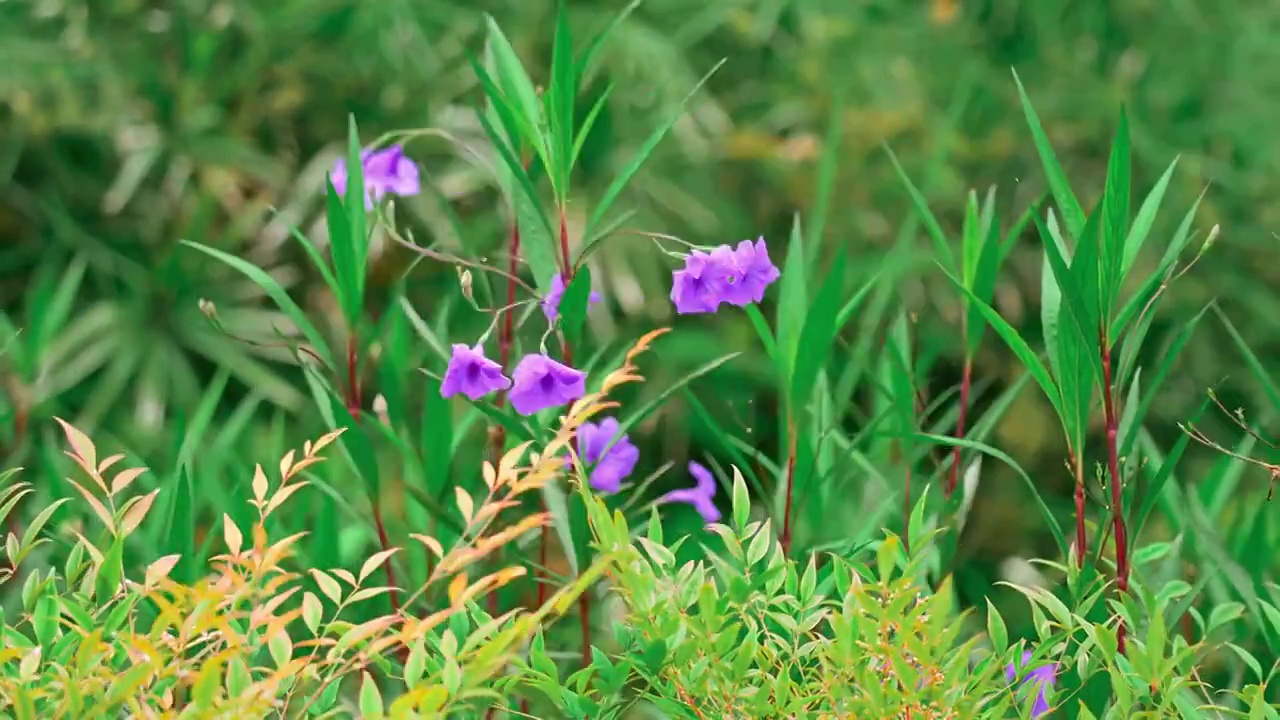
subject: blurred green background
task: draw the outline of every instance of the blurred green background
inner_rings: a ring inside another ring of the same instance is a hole
[[[243,487],[251,461],[274,463],[279,450],[324,431],[287,352],[228,340],[202,314],[201,300],[211,301],[224,325],[240,335],[265,338],[284,318],[241,275],[177,243],[184,238],[220,248],[267,268],[315,317],[335,319],[336,309],[288,233],[288,222],[323,238],[321,183],[342,148],[348,113],[356,115],[366,143],[387,130],[436,127],[457,140],[422,137],[408,146],[432,190],[398,203],[398,214],[422,244],[472,259],[502,258],[507,226],[493,180],[457,146],[488,152],[473,110],[481,97],[465,53],[480,51],[484,11],[494,14],[537,79],[550,55],[554,7],[550,0],[507,2],[300,0],[10,0],[0,3],[0,307],[19,334],[4,357],[0,420],[0,464],[27,466],[41,492],[58,495],[56,414],[156,468],[199,453],[201,495]],[[815,176],[834,171],[835,185],[823,241],[852,251],[851,275],[868,278],[903,234],[916,233],[908,199],[882,147],[890,144],[953,234],[968,190],[997,185],[1005,227],[1044,190],[1010,70],[1018,70],[1071,177],[1090,206],[1102,185],[1107,149],[1121,103],[1131,114],[1137,191],[1143,193],[1176,154],[1182,157],[1155,237],[1162,237],[1207,186],[1196,228],[1223,226],[1216,248],[1167,296],[1161,313],[1183,321],[1213,299],[1265,363],[1275,364],[1280,306],[1273,228],[1280,222],[1280,80],[1280,5],[1259,0],[1067,2],[1063,0],[646,0],[616,32],[580,108],[611,81],[617,86],[586,146],[575,186],[584,213],[633,151],[719,59],[728,58],[632,185],[623,203],[637,211],[628,226],[712,244],[765,235],[780,265],[794,213],[812,210]],[[715,416],[771,454],[777,419],[763,361],[745,318],[676,318],[667,299],[671,266],[644,238],[622,236],[593,258],[593,278],[608,299],[588,320],[599,343],[625,343],[657,325],[677,323],[649,382],[665,385],[730,348],[748,350],[698,394]],[[1269,423],[1278,399],[1263,394],[1216,314],[1200,325],[1148,419],[1148,430],[1167,447],[1211,385],[1258,423]],[[474,340],[486,321],[461,303],[455,269],[416,256],[386,243],[374,266],[374,302],[392,303],[398,282],[445,342]],[[958,381],[955,291],[933,272],[926,239],[919,246],[919,266],[885,300],[909,307],[934,397]],[[1000,421],[992,438],[1065,503],[1069,487],[1058,429],[1037,395],[1025,391]],[[995,468],[966,531],[966,555],[992,560],[1042,545],[1033,515]],[[633,433],[644,454],[639,477],[670,461],[711,451],[708,428],[679,396]],[[1009,320],[1037,338],[1040,247],[1030,233],[1010,257],[995,303]],[[621,1],[571,1],[574,35],[586,38],[625,6]],[[978,367],[977,379],[999,389],[1019,373],[993,338]],[[485,450],[476,425],[453,457],[454,473],[470,473]],[[187,443],[183,429],[200,416],[214,417],[213,430]],[[1161,316],[1146,353],[1159,353],[1172,325]],[[1249,470],[1255,491],[1267,475]]]

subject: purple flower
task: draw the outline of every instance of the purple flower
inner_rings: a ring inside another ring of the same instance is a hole
[[[737,271],[735,258],[728,246],[719,246],[709,253],[697,250],[687,256],[684,268],[673,273],[673,284],[670,296],[679,314],[715,313],[736,280]]]
[[[416,165],[404,155],[403,146],[393,145],[380,150],[362,150],[361,163],[365,188],[365,210],[371,210],[375,202],[388,194],[403,196],[417,195],[421,191],[419,171]],[[346,158],[337,161],[330,175],[330,180],[339,196],[345,196],[348,178]]]
[[[482,344],[471,347],[464,344],[453,344],[452,354],[441,384],[441,395],[446,398],[462,393],[472,400],[476,400],[494,391],[511,387],[512,380],[503,375],[502,368],[499,364],[485,357]]]
[[[699,512],[707,523],[717,522],[722,515],[713,502],[716,486],[715,480],[710,471],[699,463],[691,461],[688,465],[689,472],[694,476],[696,483],[694,487],[674,490],[663,496],[662,500],[668,502],[682,502],[690,504]]]
[[[595,465],[589,476],[589,485],[598,492],[618,493],[622,481],[633,472],[639,457],[638,449],[625,434],[619,436],[619,422],[614,418],[606,418],[598,424],[587,422],[582,423],[577,432],[577,444],[578,452],[584,464]]]
[[[725,300],[734,305],[741,307],[762,301],[767,287],[779,278],[780,272],[770,259],[764,239],[760,237],[757,241],[742,240],[732,252],[737,272],[734,281],[726,291]]]
[[[513,372],[513,386],[509,395],[513,407],[522,415],[532,415],[544,409],[568,403],[584,395],[586,374],[558,362],[543,354],[530,354],[523,358]]]
[[[1051,663],[1030,670],[1022,680],[1023,684],[1034,682],[1036,686],[1036,698],[1032,709],[1031,718],[1038,718],[1048,713],[1050,709],[1046,696],[1046,691],[1055,684],[1056,676],[1056,665]],[[1032,657],[1033,653],[1025,650],[1017,667],[1011,663],[1006,668],[1006,679],[1011,683],[1016,680],[1020,672],[1026,671],[1026,665]]]
[[[558,314],[558,308],[566,289],[566,285],[563,275],[557,271],[551,281],[551,289],[544,298],[541,304],[544,314],[549,321],[554,321]],[[588,298],[589,302],[597,302],[601,301],[601,295],[597,292],[591,291]]]

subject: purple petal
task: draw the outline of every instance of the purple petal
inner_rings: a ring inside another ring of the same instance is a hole
[[[474,401],[496,390],[507,389],[513,382],[502,373],[502,368],[495,362],[484,357],[482,346],[470,347],[464,344],[453,344],[451,357],[441,384],[441,396],[448,398],[460,393]]]
[[[694,461],[690,461],[688,465],[688,471],[695,478],[696,482],[695,489],[699,492],[709,497],[714,495],[716,487],[716,483],[713,475],[706,467]]]
[[[585,373],[566,366],[543,354],[529,354],[522,359],[513,373],[513,386],[509,395],[513,407],[522,415],[531,415],[547,408],[565,404],[585,395]]]

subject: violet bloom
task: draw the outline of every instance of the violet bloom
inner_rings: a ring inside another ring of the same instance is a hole
[[[780,272],[770,259],[764,239],[760,237],[757,241],[742,240],[732,252],[737,272],[733,282],[725,293],[725,300],[734,305],[741,307],[762,301],[767,287],[779,278]]]
[[[412,196],[420,193],[421,189],[419,171],[416,165],[405,156],[402,145],[393,145],[380,150],[363,150],[360,155],[365,189],[365,209],[371,210],[375,202],[387,195]],[[337,161],[330,175],[330,180],[339,196],[345,196],[348,178],[345,156]]]
[[[483,346],[478,344],[473,347],[462,344],[453,344],[452,354],[441,384],[441,394],[445,399],[461,393],[474,401],[496,390],[506,389],[511,386],[512,380],[504,376],[500,365],[484,356]]]
[[[512,406],[521,414],[528,416],[547,408],[565,404],[585,395],[585,373],[560,363],[543,354],[529,354],[522,359],[513,372],[513,386],[509,394]]]
[[[679,489],[669,492],[662,497],[663,502],[682,502],[690,504],[699,512],[707,523],[717,522],[721,517],[721,513],[713,502],[716,486],[714,478],[709,470],[697,462],[691,461],[688,465],[689,472],[694,476],[696,483],[694,487]]]
[[[563,275],[557,271],[551,281],[551,289],[543,299],[541,304],[544,314],[549,321],[554,321],[558,314],[558,308],[566,289],[566,285]],[[588,298],[589,302],[593,303],[601,301],[601,296],[598,292],[590,291]]]
[[[615,493],[619,491],[622,481],[633,472],[639,457],[638,449],[625,434],[619,436],[619,422],[614,418],[606,418],[598,424],[587,422],[582,423],[577,432],[577,449],[582,462],[587,465],[595,465],[589,476],[589,486],[600,492]]]
[[[673,283],[670,297],[679,314],[711,313],[716,311],[737,279],[737,264],[733,252],[726,246],[719,246],[709,253],[697,250],[687,256],[685,267],[673,273]]]
[[[1046,696],[1046,691],[1056,683],[1056,665],[1052,663],[1034,668],[1029,671],[1026,671],[1026,665],[1034,654],[1030,651],[1024,651],[1018,669],[1011,663],[1006,668],[1006,679],[1011,683],[1016,680],[1021,671],[1026,673],[1022,680],[1022,684],[1035,682],[1036,688],[1036,698],[1032,709],[1031,718],[1038,718],[1048,713],[1050,709]]]

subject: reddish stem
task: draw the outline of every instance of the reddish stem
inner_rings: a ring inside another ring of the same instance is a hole
[[[578,601],[580,617],[580,632],[582,640],[582,662],[584,667],[589,666],[592,660],[591,649],[590,600],[589,593],[584,591],[579,597]]]
[[[971,358],[966,357],[963,367],[959,395],[959,405],[957,422],[955,432],[955,439],[963,439],[965,434],[972,376],[972,362]],[[961,464],[961,448],[958,444],[953,449],[953,460],[947,485],[945,491],[945,498],[950,499],[958,486]]]
[[[356,332],[352,330],[348,336],[347,349],[347,375],[348,383],[345,401],[347,411],[358,424],[361,405],[362,407],[358,370],[358,341]]]
[[[780,542],[784,555],[789,557],[792,540],[792,528],[791,521],[795,473],[797,457],[797,445],[795,424],[789,412],[788,417],[788,453],[787,470],[785,480],[786,485],[783,524]]]
[[[347,385],[345,405],[355,424],[360,423],[361,394],[358,371],[358,340],[354,329],[349,333],[347,345]],[[386,551],[391,548],[382,513],[381,498],[376,493],[372,499],[372,512],[381,551]],[[382,564],[390,587],[389,597],[393,612],[399,612],[400,606],[395,573],[389,556]]]
[[[383,563],[389,587],[393,588],[389,593],[390,600],[393,612],[398,613],[400,608],[398,592],[394,589],[398,587],[394,570],[389,557]],[[383,520],[379,501],[374,503],[373,514],[380,545],[384,551],[391,547]]]
[[[1069,459],[1075,470],[1075,484],[1074,493],[1076,528],[1077,568],[1083,568],[1087,551],[1087,537],[1085,523],[1085,501],[1084,468],[1083,462],[1076,457],[1074,453],[1069,453]]]
[[[1108,471],[1110,482],[1112,512],[1117,571],[1117,588],[1120,593],[1127,593],[1129,586],[1128,538],[1123,508],[1122,483],[1119,470],[1118,455],[1118,415],[1112,382],[1112,351],[1104,331],[1101,337],[1104,405]],[[1123,654],[1125,650],[1126,627],[1121,619],[1117,633],[1118,651]]]
[[[521,239],[518,223],[513,220],[508,251],[508,264],[506,306],[510,309],[516,303],[517,285],[516,279],[519,266],[519,255]],[[508,369],[514,336],[514,312],[508,309],[503,318],[499,333],[498,347],[499,351],[499,363],[505,375]],[[505,426],[496,423],[492,429],[492,451],[495,468],[500,461],[505,449]],[[500,614],[500,608],[498,594],[496,590],[488,594],[487,602],[489,614],[495,617]],[[505,405],[507,390],[501,390],[495,400],[496,407],[500,409]]]
[[[569,244],[566,217],[562,207],[559,216],[559,238],[562,267],[566,288],[573,278],[573,268],[570,261]]]

